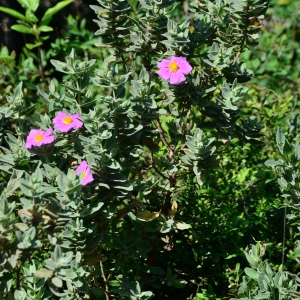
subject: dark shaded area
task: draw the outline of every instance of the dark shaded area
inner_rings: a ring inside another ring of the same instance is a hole
[[[54,31],[50,33],[50,39],[45,44],[56,41],[55,39],[67,33],[66,24],[67,24],[66,19],[68,15],[77,16],[81,19],[85,18],[87,22],[87,28],[93,32],[97,29],[97,25],[92,21],[95,18],[94,11],[89,8],[89,5],[96,5],[99,3],[95,0],[86,1],[76,0],[73,3],[67,6],[55,15],[53,17],[49,25],[54,28]],[[16,51],[17,57],[20,54],[25,43],[31,42],[33,36],[22,34],[11,29],[11,25],[17,24],[17,19],[0,11],[0,46],[3,45],[8,46],[9,52]],[[56,5],[61,0],[42,0],[35,14],[40,20],[47,10],[47,9]],[[13,9],[25,15],[25,9],[15,0],[0,0],[0,6],[1,6]]]

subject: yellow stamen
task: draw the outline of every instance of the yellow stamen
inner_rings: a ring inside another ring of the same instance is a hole
[[[191,34],[195,31],[195,27],[191,25],[189,26],[189,30]]]
[[[35,141],[38,142],[42,141],[44,139],[42,134],[37,134],[35,138]]]
[[[65,116],[63,119],[63,123],[66,124],[71,124],[73,121],[71,117],[69,116]]]
[[[171,62],[169,66],[169,68],[172,72],[176,72],[179,68],[178,64],[175,62]]]
[[[83,174],[83,179],[87,177],[87,176],[86,172],[82,172]]]

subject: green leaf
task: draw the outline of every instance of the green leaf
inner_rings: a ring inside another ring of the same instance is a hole
[[[36,232],[37,232],[35,227],[31,227],[25,232],[24,236],[24,240],[28,240],[30,241],[34,240],[35,236],[36,236]]]
[[[137,212],[136,216],[138,220],[146,222],[152,221],[153,220],[159,216],[159,213],[157,212],[139,211],[141,212]]]
[[[246,257],[247,260],[252,267],[256,268],[258,264],[257,258],[256,260],[252,255],[248,254],[245,250],[244,253]]]
[[[277,273],[276,274],[273,280],[274,280],[274,284],[276,288],[277,287],[279,290],[282,286],[282,284],[285,278],[284,277],[284,273],[281,271],[280,271]]]
[[[283,163],[279,161],[271,160],[267,160],[265,163],[265,165],[272,167],[275,167],[279,165],[283,165]]]
[[[31,34],[33,33],[32,28],[22,25],[15,25],[11,26],[11,28],[12,29],[21,33],[27,34]]]
[[[164,223],[161,229],[160,230],[161,233],[167,233],[171,231],[172,229],[173,231],[173,220],[169,220],[165,222]]]
[[[147,291],[140,293],[139,298],[141,300],[147,300],[152,298],[153,294],[151,291]]]
[[[63,192],[65,192],[72,187],[72,183],[64,173],[60,173],[57,178],[57,181],[59,189]]]
[[[258,282],[260,289],[261,292],[267,292],[269,288],[269,285],[272,279],[271,279],[265,274],[264,273],[260,273],[258,278]]]
[[[172,280],[172,286],[174,286],[176,288],[184,288],[185,286],[185,280],[181,279],[175,279],[177,280]]]
[[[277,181],[281,188],[284,190],[287,188],[288,184],[286,180],[285,181],[284,177],[279,177]]]
[[[268,292],[264,293],[260,293],[253,298],[254,299],[270,299],[270,293]]]
[[[36,11],[37,7],[38,8],[40,0],[17,0],[21,5],[23,8],[27,9],[31,9],[32,11]]]
[[[61,279],[57,277],[55,277],[51,279],[52,282],[54,286],[59,287],[57,288],[61,288],[63,285],[63,283]]]
[[[50,62],[58,71],[68,74],[74,74],[74,70],[71,69],[66,63],[56,60],[52,60],[54,59],[50,60]]]
[[[39,27],[38,30],[38,31],[43,32],[49,32],[53,31],[53,28],[49,26],[43,25]]]
[[[60,173],[57,178],[58,186],[61,191],[68,194],[69,193],[73,193],[77,190],[81,188],[81,182],[80,184],[79,180],[70,180],[64,173]]]
[[[75,0],[65,0],[56,4],[54,7],[50,8],[47,10],[42,18],[41,23],[41,25],[48,25],[52,18],[52,16],[58,12],[66,6],[73,2]]]
[[[249,268],[245,268],[244,270],[247,276],[253,279],[258,280],[259,273],[253,269]]]
[[[13,211],[15,204],[15,202],[9,204],[6,199],[7,198],[3,197],[3,193],[2,196],[0,198],[0,219],[7,218],[7,214],[8,215]]]
[[[59,245],[56,245],[55,249],[54,250],[52,259],[56,262],[60,260],[63,255],[61,248]]]
[[[83,208],[83,211],[81,212],[81,216],[87,216],[92,214],[96,212],[101,209],[101,207],[105,204],[102,202],[97,202],[97,203],[92,205],[90,204],[89,204]]]
[[[27,1],[29,4],[30,8],[32,11],[36,11],[39,6],[40,2],[40,0],[27,0]]]
[[[24,171],[13,170],[13,174],[12,174],[10,179],[7,185],[7,189],[6,196],[8,197],[12,195],[13,195],[14,191],[19,188],[20,184],[20,179],[22,176],[24,172]]]
[[[298,140],[295,145],[295,152],[294,150],[295,158],[298,160],[300,160],[300,146],[298,142]]]
[[[146,1],[142,0],[139,0],[140,3],[143,8],[150,10],[153,8],[152,5],[147,4]]]
[[[276,134],[276,140],[277,146],[281,154],[283,154],[283,148],[285,143],[285,139],[284,135],[278,127]]]
[[[31,50],[44,44],[41,42],[39,42],[35,44],[27,43],[25,45],[26,47]]]
[[[33,112],[31,111],[35,108],[36,104],[32,104],[34,105],[27,106],[23,109],[20,110],[19,115],[21,116],[29,114],[31,112]]]
[[[10,15],[18,19],[25,21],[27,21],[27,18],[23,15],[16,11],[12,9],[0,6],[0,11],[1,11]]]
[[[140,287],[139,282],[135,281],[136,282],[133,282],[131,286],[130,291],[132,294],[132,295],[137,296],[141,293],[141,291]]]
[[[33,193],[32,192],[33,189],[31,184],[27,181],[21,178],[20,181],[20,187],[22,191],[24,194],[25,195],[29,197],[32,197]]]
[[[24,232],[29,229],[29,226],[27,224],[21,223],[15,223],[14,226],[19,230]]]
[[[177,229],[182,230],[189,229],[190,227],[190,225],[183,222],[175,221],[175,225]]]
[[[39,21],[37,17],[36,17],[31,9],[27,9],[25,14],[26,16],[27,21],[31,23],[37,23]]]
[[[17,300],[26,300],[27,296],[26,292],[22,287],[22,290],[15,290],[14,295],[14,299]]]
[[[23,97],[22,86],[23,82],[21,81],[17,86],[15,90],[13,98],[15,99],[13,100],[19,99],[17,98],[21,98]]]

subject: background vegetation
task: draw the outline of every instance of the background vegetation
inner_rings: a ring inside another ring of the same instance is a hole
[[[236,297],[240,299],[293,299],[291,291],[281,298],[271,298],[277,285],[269,283],[271,293],[267,295],[258,283],[258,273],[251,273],[249,266],[260,274],[266,272],[266,264],[273,270],[268,273],[271,279],[282,270],[294,274],[299,273],[299,262],[295,261],[297,257],[299,233],[297,218],[292,216],[298,216],[297,197],[297,184],[292,185],[283,175],[292,165],[296,173],[298,165],[297,159],[291,158],[292,150],[280,151],[280,147],[288,141],[293,145],[299,139],[300,63],[300,3],[296,0],[272,0],[267,11],[264,25],[259,32],[259,44],[242,53],[240,58],[254,74],[253,78],[245,84],[249,89],[247,95],[238,104],[242,117],[255,116],[262,127],[262,136],[257,143],[247,144],[236,138],[229,142],[224,139],[225,150],[217,151],[220,161],[218,168],[204,171],[202,187],[196,184],[193,176],[186,176],[182,182],[184,189],[176,200],[178,204],[177,215],[192,227],[166,237],[173,240],[164,242],[166,249],[158,255],[154,265],[160,267],[152,270],[154,275],[160,277],[160,283],[148,281],[144,286],[144,291],[151,290],[155,295],[155,299],[228,299]],[[42,101],[36,86],[47,92],[51,79],[59,92],[62,88],[59,82],[68,80],[71,76],[57,72],[50,62],[51,58],[62,62],[74,48],[79,58],[97,61],[90,71],[102,67],[103,59],[107,56],[107,52],[94,46],[102,40],[93,33],[98,29],[92,21],[95,13],[87,7],[87,3],[78,1],[62,9],[46,26],[53,27],[54,31],[42,30],[38,34],[27,35],[20,33],[13,33],[2,24],[2,33],[5,37],[0,50],[0,103],[3,108],[7,106],[6,96],[12,96],[20,81],[24,82],[22,88],[26,108],[30,113],[32,123],[41,121],[39,115],[47,111],[45,101]],[[5,118],[2,110],[0,133],[2,145],[6,147],[8,141],[3,138],[9,133],[15,135],[15,120]],[[127,232],[137,230],[133,219],[122,224],[124,231],[119,235],[120,248],[131,247]],[[114,263],[112,259],[120,255],[120,249],[110,247],[110,240],[105,240],[106,246],[103,250],[107,269],[114,268]],[[290,277],[287,281],[286,290],[300,291],[295,282],[289,282],[295,277]],[[104,88],[93,85],[91,92],[96,101]],[[176,20],[185,20],[187,12],[180,10],[173,13]],[[3,169],[0,173],[0,180],[5,187],[10,180]],[[125,289],[125,278],[121,286],[115,278],[109,284],[116,289]],[[37,19],[42,20],[47,7],[40,6],[36,13]],[[269,160],[278,162],[279,158],[287,164],[279,170],[280,165],[275,163],[264,164]],[[257,264],[251,264],[251,259],[245,256],[244,250],[257,258]],[[14,10],[24,13],[24,9],[14,0]],[[133,271],[136,271],[136,259],[132,258]],[[90,0],[88,5],[98,5],[97,1]],[[186,8],[189,1],[178,1]],[[16,19],[10,19],[8,25],[16,24]],[[284,177],[287,185],[276,179]],[[209,135],[209,128],[201,127]],[[135,280],[139,281],[141,275],[136,275]],[[264,294],[264,298],[259,298],[259,293]],[[282,197],[282,193],[292,195]],[[243,292],[241,287],[250,292]],[[136,0],[131,2],[134,7]],[[167,121],[164,126],[170,126]],[[291,217],[287,221],[286,215]],[[254,298],[249,297],[252,292]]]

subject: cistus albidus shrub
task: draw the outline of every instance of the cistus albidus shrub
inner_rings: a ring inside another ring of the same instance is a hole
[[[188,231],[192,224],[187,224],[180,214],[180,198],[185,189],[186,176],[194,176],[193,185],[197,188],[202,187],[204,170],[217,168],[220,158],[232,140],[238,140],[240,145],[259,142],[261,127],[253,116],[240,116],[238,107],[248,91],[243,84],[251,79],[252,73],[239,58],[243,51],[255,45],[267,6],[267,2],[245,1],[186,1],[183,9],[181,2],[164,0],[136,1],[98,0],[99,5],[91,5],[100,29],[94,33],[102,38],[95,46],[95,51],[103,51],[105,58],[103,62],[78,57],[73,49],[64,61],[50,60],[57,72],[65,74],[62,84],[50,81],[48,91],[38,87],[40,95],[36,101],[46,105],[40,116],[32,116],[25,106],[21,82],[13,95],[7,97],[7,105],[0,109],[3,118],[9,118],[14,124],[15,134],[8,133],[2,140],[0,161],[3,178],[0,203],[1,235],[1,297],[12,299],[128,299],[148,299],[174,288],[184,288],[186,281],[178,277],[179,262],[162,259],[166,251],[170,251],[177,245],[172,241],[181,231]],[[50,146],[52,151],[44,151],[43,146]],[[251,22],[254,18],[259,22],[254,26]]]

